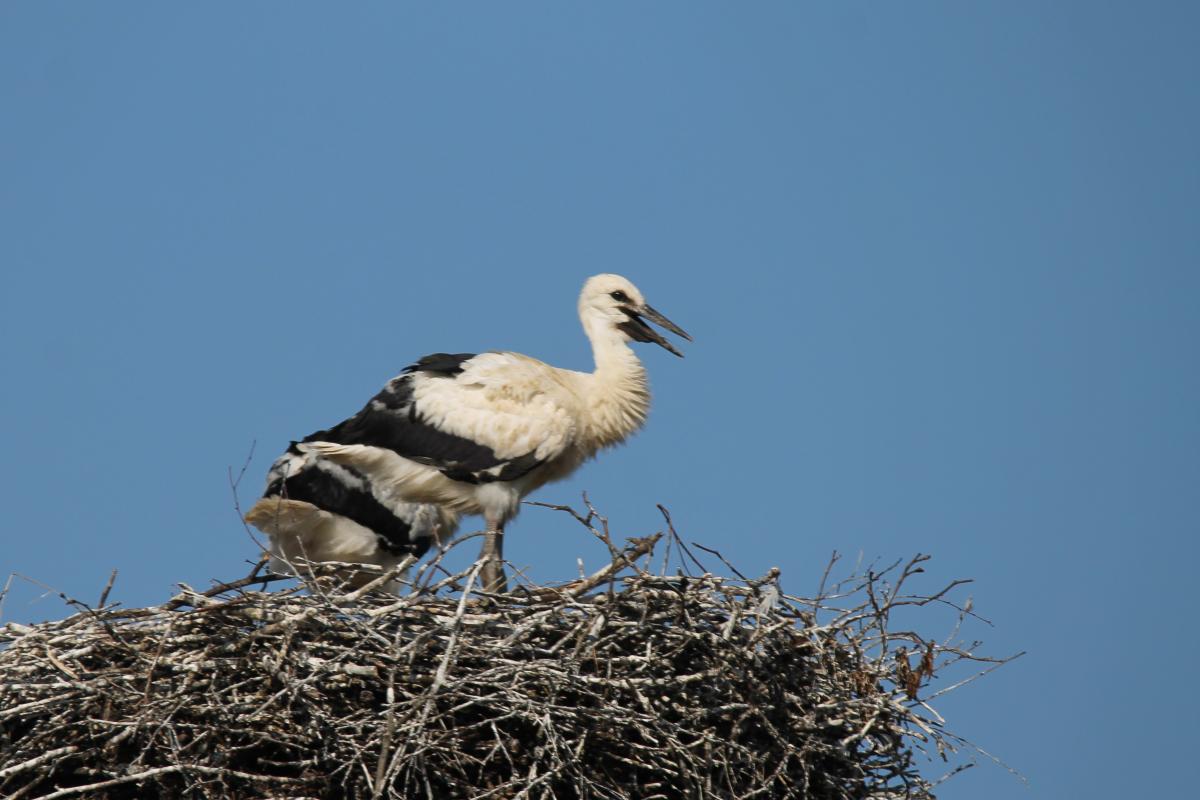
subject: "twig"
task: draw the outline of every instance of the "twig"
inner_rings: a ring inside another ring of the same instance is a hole
[[[114,568],[111,573],[98,601],[97,608],[102,609],[104,608],[108,597],[114,585],[118,573],[117,569]]]

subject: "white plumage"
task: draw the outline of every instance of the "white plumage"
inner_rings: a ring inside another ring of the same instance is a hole
[[[689,340],[687,333],[647,304],[635,285],[619,275],[603,274],[588,279],[579,298],[580,319],[592,345],[596,370],[587,373],[553,367],[530,357],[510,352],[426,356],[393,380],[358,414],[331,429],[314,433],[288,450],[306,471],[338,490],[351,484],[359,491],[354,497],[390,510],[392,516],[407,514],[416,523],[437,517],[429,538],[444,536],[460,514],[483,514],[488,532],[484,547],[484,585],[503,591],[502,538],[504,526],[518,511],[521,498],[545,483],[566,477],[599,450],[622,442],[644,424],[651,402],[644,368],[629,346],[631,341],[654,342],[681,356],[667,340],[645,323],[645,318]],[[356,516],[359,526],[380,533],[363,509],[348,502],[337,508],[308,496],[304,500],[328,514]],[[265,509],[250,520],[277,538],[297,535],[277,524],[270,531],[261,524],[286,493],[269,489]],[[308,553],[336,549],[316,540],[331,533],[309,535]],[[368,554],[353,561],[381,563]]]

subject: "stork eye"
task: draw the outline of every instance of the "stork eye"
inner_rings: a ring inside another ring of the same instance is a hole
[[[610,296],[615,300],[619,302],[626,302],[630,299],[622,290],[617,290],[610,293]]]

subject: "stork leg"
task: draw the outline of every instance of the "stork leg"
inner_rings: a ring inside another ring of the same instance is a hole
[[[504,535],[503,524],[498,518],[484,517],[487,529],[480,557],[483,561],[481,573],[484,591],[502,593],[507,592],[507,582],[503,567],[503,539]]]

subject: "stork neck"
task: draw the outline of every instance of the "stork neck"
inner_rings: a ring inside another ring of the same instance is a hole
[[[592,437],[597,449],[618,444],[640,428],[645,421],[649,410],[650,396],[645,368],[621,335],[610,328],[601,335],[591,336],[596,369],[591,376],[587,400]]]
[[[595,338],[592,342],[593,355],[596,368],[595,375],[616,378],[627,375],[637,374],[644,377],[645,371],[644,367],[628,343],[615,335]]]

